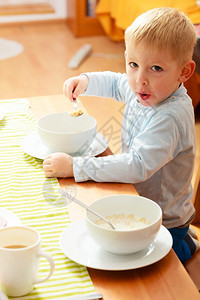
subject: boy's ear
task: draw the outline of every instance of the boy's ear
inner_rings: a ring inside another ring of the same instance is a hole
[[[195,70],[196,65],[194,61],[193,60],[189,60],[187,63],[186,62],[184,66],[183,66],[181,74],[179,78],[179,82],[184,82],[188,80],[193,74]]]

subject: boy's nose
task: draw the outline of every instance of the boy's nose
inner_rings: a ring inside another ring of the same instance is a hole
[[[148,80],[147,77],[144,72],[138,72],[136,79],[136,83],[140,84],[141,85],[147,85],[148,84]]]

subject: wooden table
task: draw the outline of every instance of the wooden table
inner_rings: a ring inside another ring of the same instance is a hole
[[[130,299],[144,300],[148,299],[158,300],[162,299],[167,300],[176,300],[200,299],[200,294],[183,266],[178,259],[173,250],[171,250],[168,255],[158,262],[146,267],[127,271],[109,271],[97,270],[88,268],[89,273],[94,284],[96,291],[103,293],[103,300],[132,300]],[[135,190],[131,184],[105,183],[86,182],[84,183],[75,183],[74,178],[60,180],[60,185],[64,187],[69,186],[76,186],[77,190],[77,197],[80,199],[88,199],[84,202],[88,204],[100,197],[113,194],[137,194]],[[57,96],[33,97],[28,99],[30,103],[32,111],[36,119],[38,119],[46,114],[54,112],[69,111],[73,109],[71,104],[67,101],[65,97],[61,95],[55,95]],[[70,213],[72,221],[76,220],[83,216],[84,210],[75,204],[71,206]],[[105,122],[105,118],[104,114],[102,115],[100,107],[96,107],[94,114],[97,119],[98,126],[102,126],[102,123]],[[112,112],[113,116],[117,112]]]

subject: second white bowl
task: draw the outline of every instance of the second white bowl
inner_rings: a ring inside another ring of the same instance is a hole
[[[116,254],[130,254],[142,250],[151,244],[154,240],[159,232],[162,221],[162,211],[159,205],[149,199],[135,195],[127,195],[124,194],[120,195],[114,195],[98,199],[88,206],[105,217],[112,216],[117,216],[124,214],[125,216],[134,215],[138,219],[142,219],[147,221],[144,227],[140,228],[137,227],[132,229],[124,230],[112,230],[110,227],[104,228],[95,223],[99,218],[88,211],[86,213],[86,222],[89,234],[96,243],[103,249]]]
[[[38,121],[37,128],[38,133],[42,141],[51,151],[56,152],[62,152],[72,154],[79,152],[81,153],[85,152],[92,142],[96,134],[96,130],[97,124],[96,119],[86,114],[76,117],[72,116],[65,112],[49,114],[43,117]]]

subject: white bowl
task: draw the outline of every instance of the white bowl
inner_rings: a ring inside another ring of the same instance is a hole
[[[62,152],[66,153],[71,154],[79,152],[82,153],[86,151],[86,150],[92,142],[96,134],[96,130],[97,124],[96,119],[86,114],[76,117],[72,116],[65,112],[49,114],[43,117],[38,121],[37,126],[37,130],[40,137],[42,141],[51,151],[56,152]]]
[[[128,215],[132,214],[139,218],[144,218],[151,223],[146,225],[143,228],[137,229],[138,228],[125,230],[122,231],[103,228],[95,223],[99,218],[95,215],[86,210],[86,222],[89,234],[96,243],[102,248],[107,251],[117,254],[130,254],[141,250],[149,246],[155,239],[160,229],[162,221],[162,211],[159,205],[153,201],[149,199],[140,196],[134,195],[127,195],[123,194],[121,195],[114,195],[98,199],[90,205],[90,209],[91,208],[99,213],[104,217],[111,216],[114,214],[121,214]]]

